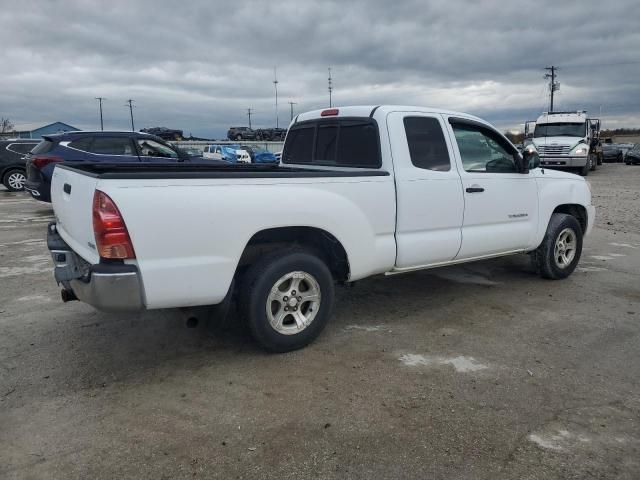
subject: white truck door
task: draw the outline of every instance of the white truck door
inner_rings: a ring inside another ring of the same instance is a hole
[[[412,112],[391,112],[387,120],[395,173],[397,204],[396,237],[397,246],[396,269],[407,269],[450,261],[456,256],[461,244],[461,231],[464,207],[461,180],[451,153],[451,145],[441,115]]]
[[[538,214],[538,193],[534,173],[520,173],[515,158],[517,151],[498,132],[478,122],[460,119],[449,118],[449,131],[456,144],[456,156],[464,190],[465,202],[464,220],[462,230],[462,246],[456,259],[466,259],[522,250],[531,246],[536,234]]]

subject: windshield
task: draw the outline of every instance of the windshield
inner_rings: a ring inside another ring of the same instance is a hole
[[[585,123],[546,123],[544,124],[537,124],[535,128],[534,135],[535,138],[544,137],[563,136],[576,137],[585,137]]]

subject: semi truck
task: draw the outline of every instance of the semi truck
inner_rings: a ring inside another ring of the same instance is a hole
[[[603,152],[600,137],[600,119],[589,118],[586,111],[545,112],[535,121],[525,122],[525,141],[524,148],[539,155],[542,167],[552,168],[564,168],[576,170],[583,176],[588,175],[589,171],[595,170],[603,161]]]

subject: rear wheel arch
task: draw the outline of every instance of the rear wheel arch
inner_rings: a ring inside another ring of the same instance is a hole
[[[331,233],[317,227],[298,226],[294,227],[278,227],[262,230],[255,233],[247,243],[240,258],[236,271],[236,276],[244,271],[260,257],[276,250],[302,248],[317,255],[328,267],[336,281],[348,281],[350,274],[350,268],[347,253],[341,242]]]

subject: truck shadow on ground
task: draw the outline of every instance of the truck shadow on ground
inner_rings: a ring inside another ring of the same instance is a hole
[[[149,311],[141,314],[119,315],[99,313],[80,303],[62,307],[75,309],[71,319],[66,316],[58,322],[62,331],[56,331],[53,348],[65,351],[66,369],[73,372],[64,379],[83,388],[109,381],[131,377],[145,382],[152,378],[148,371],[170,371],[172,375],[181,370],[190,371],[215,364],[231,365],[247,363],[273,356],[255,346],[237,311],[232,309],[224,322],[201,320],[195,328],[186,328],[184,315],[175,310]],[[307,356],[329,348],[339,348],[344,330],[355,324],[363,328],[373,328],[382,323],[388,327],[406,327],[410,332],[412,322],[421,321],[421,328],[434,331],[447,321],[464,330],[465,318],[477,318],[479,309],[489,309],[496,301],[488,299],[498,288],[501,296],[523,294],[523,285],[532,280],[539,281],[530,267],[526,255],[478,263],[471,266],[459,266],[407,274],[390,278],[378,277],[365,280],[353,287],[338,287],[334,314],[325,331],[313,345],[289,355]],[[452,314],[451,308],[462,295],[479,299],[476,310],[465,315],[458,312]]]

